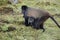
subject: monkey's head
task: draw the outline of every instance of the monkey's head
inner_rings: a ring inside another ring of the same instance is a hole
[[[24,5],[20,8],[23,10],[27,10],[28,7],[25,5]]]

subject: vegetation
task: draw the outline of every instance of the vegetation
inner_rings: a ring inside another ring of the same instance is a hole
[[[47,10],[49,13],[51,13],[52,15],[54,15],[54,18],[57,20],[58,23],[60,24],[60,0],[38,0],[38,1],[37,0],[24,0],[21,3],[19,3],[14,6],[14,5],[11,4],[6,5],[7,7],[12,7],[14,11],[14,13],[11,13],[11,14],[6,14],[6,13],[3,13],[2,15],[0,11],[0,40],[60,40],[60,29],[54,23],[51,19],[49,19],[45,22],[44,27],[46,30],[45,32],[42,32],[41,28],[40,30],[37,30],[31,27],[31,26],[29,26],[27,27],[24,25],[24,19],[21,13],[21,9],[20,9],[22,5],[27,5],[31,7],[34,7],[34,8],[41,8]],[[1,5],[0,7],[3,5],[1,3],[3,3],[4,6],[5,6],[5,2],[7,4],[7,2],[6,2],[7,0],[4,0],[4,1],[3,0],[0,0],[0,5]],[[11,31],[6,31],[9,30],[9,27],[14,27],[15,28],[15,30],[13,30],[11,29]],[[1,8],[0,8],[1,9]]]

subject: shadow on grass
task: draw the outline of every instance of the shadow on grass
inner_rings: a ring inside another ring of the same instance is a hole
[[[0,27],[0,32],[10,32],[16,30],[16,28],[14,27],[8,27],[8,30],[2,30]]]
[[[0,22],[10,24],[11,23],[15,24],[13,23],[17,23],[19,25],[24,25],[24,21],[17,21],[17,20],[10,22],[6,20],[0,20]]]
[[[5,20],[0,20],[0,22],[9,24],[9,21]]]

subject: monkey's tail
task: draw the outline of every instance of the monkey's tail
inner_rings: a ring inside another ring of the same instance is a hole
[[[50,17],[56,24],[60,29],[60,26],[55,19],[51,16]]]

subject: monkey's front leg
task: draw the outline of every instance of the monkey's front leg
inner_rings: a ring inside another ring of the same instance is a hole
[[[28,18],[25,18],[25,26],[29,26],[28,22]]]

